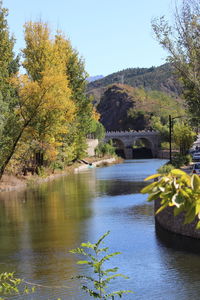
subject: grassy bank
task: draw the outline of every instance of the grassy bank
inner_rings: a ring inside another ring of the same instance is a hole
[[[31,173],[29,173],[25,176],[21,175],[7,174],[5,174],[0,182],[0,192],[4,192],[11,191],[18,189],[23,189],[33,184],[39,184],[41,183],[50,181],[62,176],[67,176],[65,175],[71,174],[80,167],[85,165],[86,166],[84,163],[76,162],[66,167],[62,170],[58,169],[55,170],[45,169],[44,168],[40,175],[31,175]],[[109,165],[123,162],[123,159],[116,157],[114,162],[110,163],[109,164],[109,159],[113,157],[110,156],[105,156],[101,158],[93,157],[86,157],[85,159],[88,163],[92,164],[96,167],[105,166]]]

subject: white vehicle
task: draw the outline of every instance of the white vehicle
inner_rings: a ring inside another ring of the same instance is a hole
[[[200,163],[195,163],[193,167],[192,173],[195,174],[200,175]]]

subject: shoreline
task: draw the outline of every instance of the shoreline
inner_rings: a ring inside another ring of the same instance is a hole
[[[56,170],[55,172],[48,175],[44,177],[40,177],[36,175],[21,176],[7,175],[8,174],[3,175],[2,180],[0,183],[0,193],[5,192],[10,192],[22,189],[25,189],[33,184],[34,185],[45,183],[64,176],[69,176],[67,175],[75,173],[74,174],[90,169],[88,168],[93,168],[97,167],[110,165],[122,162],[121,158],[115,157],[106,157],[98,160],[99,159],[91,158],[87,158],[87,159],[92,165],[90,166],[86,164],[78,163],[77,162],[70,166],[68,166],[63,170]]]

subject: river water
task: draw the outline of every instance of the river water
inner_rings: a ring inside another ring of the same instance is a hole
[[[162,165],[165,161],[153,159],[149,160],[130,160],[120,164],[108,167],[92,169],[78,174],[67,176],[45,184],[22,191],[1,194],[0,199],[0,272],[7,271],[15,271],[19,277],[24,278],[28,281],[47,286],[42,288],[38,287],[34,294],[22,297],[13,296],[8,299],[18,299],[53,300],[59,297],[63,300],[90,299],[81,290],[77,281],[70,278],[74,275],[85,273],[91,275],[87,267],[83,265],[76,265],[77,257],[68,251],[87,241],[96,242],[98,238],[108,230],[112,231],[105,241],[111,252],[119,251],[123,253],[110,260],[108,267],[118,266],[120,273],[127,275],[130,279],[117,279],[111,286],[111,290],[126,289],[134,290],[134,294],[123,296],[126,300],[138,299],[179,300],[200,299],[200,257],[199,244],[195,245],[189,241],[190,250],[186,249],[182,239],[177,237],[166,237],[156,229],[154,221],[153,204],[146,202],[146,196],[139,193],[144,184],[144,178],[155,172],[158,167]]]

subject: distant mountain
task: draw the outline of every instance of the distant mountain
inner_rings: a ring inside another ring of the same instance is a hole
[[[101,75],[97,75],[95,76],[91,76],[87,78],[87,80],[88,82],[92,82],[103,78],[105,76]]]
[[[100,79],[93,81],[89,83],[87,89],[89,94],[102,94],[101,89],[111,84],[117,83],[124,84],[128,85],[133,87],[142,88],[148,91],[152,90],[156,90],[164,92],[173,96],[177,96],[181,94],[181,86],[174,74],[172,66],[169,64],[165,64],[158,67],[144,68],[129,68],[109,75]],[[96,99],[97,103],[99,99]]]

